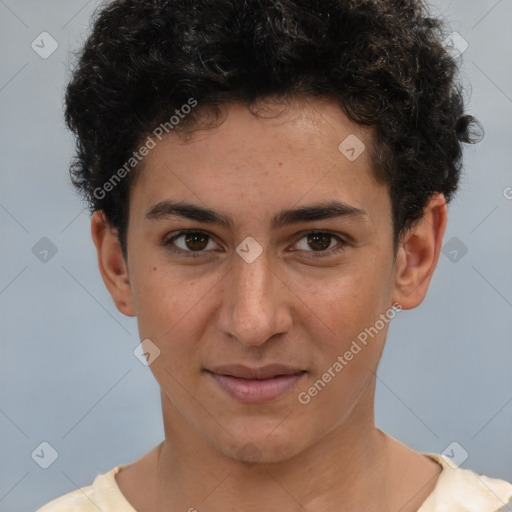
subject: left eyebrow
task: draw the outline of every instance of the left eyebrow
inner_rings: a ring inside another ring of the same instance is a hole
[[[272,228],[276,229],[284,226],[302,222],[310,222],[335,218],[349,217],[356,218],[363,218],[368,216],[367,212],[363,210],[339,201],[333,201],[325,204],[310,205],[294,209],[285,210],[276,215],[272,220]]]
[[[272,229],[277,229],[289,225],[302,222],[310,222],[342,217],[361,218],[368,217],[367,212],[363,210],[339,201],[334,201],[327,203],[315,204],[293,209],[284,210],[275,215],[272,219],[271,223]],[[228,216],[220,213],[208,208],[188,203],[166,200],[153,205],[148,211],[145,216],[148,220],[157,220],[169,217],[180,217],[204,223],[213,224],[217,224],[231,230],[234,224],[232,219]]]

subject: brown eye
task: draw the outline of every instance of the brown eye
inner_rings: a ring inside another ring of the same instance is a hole
[[[299,251],[311,254],[306,257],[325,257],[332,256],[341,251],[349,244],[339,236],[331,232],[311,231],[313,232],[306,233],[296,244]]]
[[[207,233],[200,231],[182,231],[168,238],[164,241],[164,245],[173,252],[187,256],[198,256],[211,250],[209,249],[214,249],[216,245]]]
[[[208,244],[209,237],[203,233],[188,233],[184,235],[184,240],[187,247],[191,250],[196,251],[200,251],[206,248]]]
[[[329,248],[331,243],[332,235],[325,233],[312,233],[307,236],[307,242],[311,248],[315,251],[323,251]]]

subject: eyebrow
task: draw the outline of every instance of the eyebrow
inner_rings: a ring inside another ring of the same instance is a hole
[[[271,223],[272,228],[275,229],[301,222],[310,222],[329,219],[346,217],[355,218],[363,218],[368,216],[367,212],[363,210],[339,201],[330,201],[332,202],[309,205],[293,209],[283,210],[273,217]],[[234,225],[233,221],[230,217],[211,209],[196,205],[187,203],[164,200],[152,206],[148,211],[145,216],[148,220],[161,220],[170,217],[178,217],[210,224],[216,224],[231,230]]]

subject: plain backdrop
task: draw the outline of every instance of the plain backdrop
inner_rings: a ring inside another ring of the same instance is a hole
[[[89,17],[100,3],[96,0],[0,0],[0,145],[0,215],[1,237],[0,291],[1,372],[0,383],[0,512],[27,512],[60,495],[92,482],[97,474],[140,457],[163,439],[159,390],[149,370],[132,353],[139,340],[135,319],[123,317],[115,308],[101,280],[90,235],[89,214],[69,183],[68,168],[73,152],[73,139],[64,127],[62,102],[72,50],[77,50],[88,32]],[[460,190],[450,207],[444,250],[425,302],[415,310],[399,313],[390,326],[387,345],[378,373],[376,421],[379,428],[419,451],[439,454],[449,447],[463,462],[461,467],[512,481],[512,170],[511,118],[512,114],[512,0],[455,0],[432,3],[434,12],[447,16],[456,46],[462,53],[462,82],[467,88],[468,108],[482,123],[487,133],[482,143],[465,150],[465,170]]]

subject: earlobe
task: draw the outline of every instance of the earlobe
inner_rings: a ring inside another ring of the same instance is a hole
[[[97,251],[98,265],[102,278],[118,310],[127,316],[135,316],[133,305],[131,285],[127,266],[123,256],[119,239],[115,230],[111,227],[102,211],[95,211],[91,220],[91,234]]]
[[[425,297],[432,277],[438,262],[447,223],[447,206],[445,197],[441,194],[433,195],[424,210],[422,218],[403,236],[399,246],[395,268],[395,291],[393,295],[393,303],[397,302],[401,304],[403,309],[412,309],[421,304]]]

